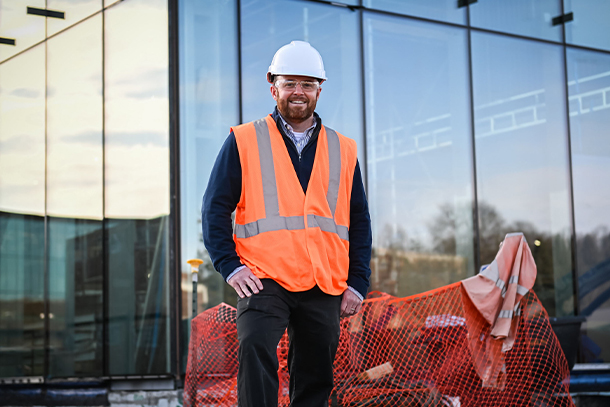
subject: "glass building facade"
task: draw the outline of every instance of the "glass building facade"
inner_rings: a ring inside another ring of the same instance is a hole
[[[46,379],[78,377],[180,377],[185,370],[192,296],[190,258],[201,258],[197,299],[199,312],[223,302],[235,305],[236,295],[213,268],[201,237],[201,201],[217,154],[233,125],[261,118],[275,107],[264,75],[276,49],[293,40],[306,40],[321,52],[329,80],[324,84],[317,110],[324,123],[357,141],[373,226],[372,289],[403,297],[469,278],[493,258],[506,232],[524,232],[539,269],[535,290],[551,317],[585,316],[579,341],[578,363],[610,364],[610,73],[610,28],[603,17],[610,15],[610,3],[604,0],[482,1],[356,0],[335,2],[300,0],[45,0],[0,0],[0,378],[39,377]]]
[[[82,1],[28,1],[0,1],[0,37],[14,39],[15,45],[1,44],[0,58],[0,377],[42,376],[47,378],[84,377],[171,373],[169,232],[170,197],[169,108],[168,6],[165,1],[134,0],[120,2]],[[64,13],[64,18],[33,14],[27,7]]]

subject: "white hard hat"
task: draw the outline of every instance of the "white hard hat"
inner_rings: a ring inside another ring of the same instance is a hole
[[[292,41],[291,43],[283,46],[276,52],[267,73],[267,80],[272,83],[272,76],[277,75],[293,75],[313,77],[323,81],[327,79],[325,73],[322,58],[318,51],[307,42],[301,41]]]

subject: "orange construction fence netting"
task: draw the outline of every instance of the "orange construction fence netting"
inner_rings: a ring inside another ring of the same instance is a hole
[[[463,285],[459,282],[438,289],[404,298],[398,298],[378,292],[370,293],[359,314],[342,320],[340,341],[334,365],[335,386],[329,401],[330,406],[372,407],[377,406],[574,406],[568,389],[569,375],[568,364],[549,322],[548,314],[532,290],[519,303],[516,338],[512,349],[503,353],[501,342],[491,337],[489,324],[472,305],[464,291]],[[193,319],[184,391],[184,407],[237,406],[236,378],[238,367],[237,352],[236,309],[228,305],[221,304],[202,313]],[[288,342],[286,333],[278,345],[279,406],[289,406],[287,358]]]

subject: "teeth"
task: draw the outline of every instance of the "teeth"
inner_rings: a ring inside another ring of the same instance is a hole
[[[303,101],[293,101],[290,103],[299,104],[305,104],[305,102]]]

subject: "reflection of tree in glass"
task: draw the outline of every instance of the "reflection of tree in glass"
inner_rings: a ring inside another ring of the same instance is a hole
[[[460,223],[466,221],[459,215],[470,209],[457,210],[452,203],[440,204],[437,214],[428,223],[430,242],[427,246],[419,239],[411,237],[403,227],[386,224],[379,234],[379,247],[375,248],[371,267],[373,271],[372,288],[400,296],[415,294],[455,282],[468,277],[466,259],[457,255],[456,242],[460,235],[458,231],[466,225]],[[496,208],[484,202],[480,202],[478,207],[479,227],[479,247],[481,264],[489,264],[495,257],[506,234],[513,232],[523,232],[537,264],[538,275],[534,289],[551,316],[556,315],[570,315],[573,311],[573,290],[570,270],[571,258],[569,235],[552,234],[537,230],[533,223],[522,221],[507,222],[501,215]]]
[[[608,277],[610,268],[610,231],[607,227],[601,226],[589,233],[577,235],[577,253],[580,306],[581,313],[589,315],[599,308],[604,308],[603,305],[610,297],[610,278]]]
[[[436,253],[424,245],[421,240],[415,237],[410,237],[402,226],[398,225],[394,227],[387,223],[378,235],[379,246],[374,248],[371,265],[372,273],[372,279],[371,290],[379,290],[397,296],[406,296],[422,292],[458,281],[466,277],[467,265],[467,260],[452,253]]]
[[[518,220],[508,224],[495,208],[483,201],[479,205],[479,234],[480,260],[482,265],[491,263],[495,257],[501,243],[507,233],[520,232],[524,234],[537,266],[537,276],[534,290],[551,316],[560,315],[569,315],[573,313],[573,292],[571,276],[571,253],[569,235],[553,234],[538,230],[532,223]]]

